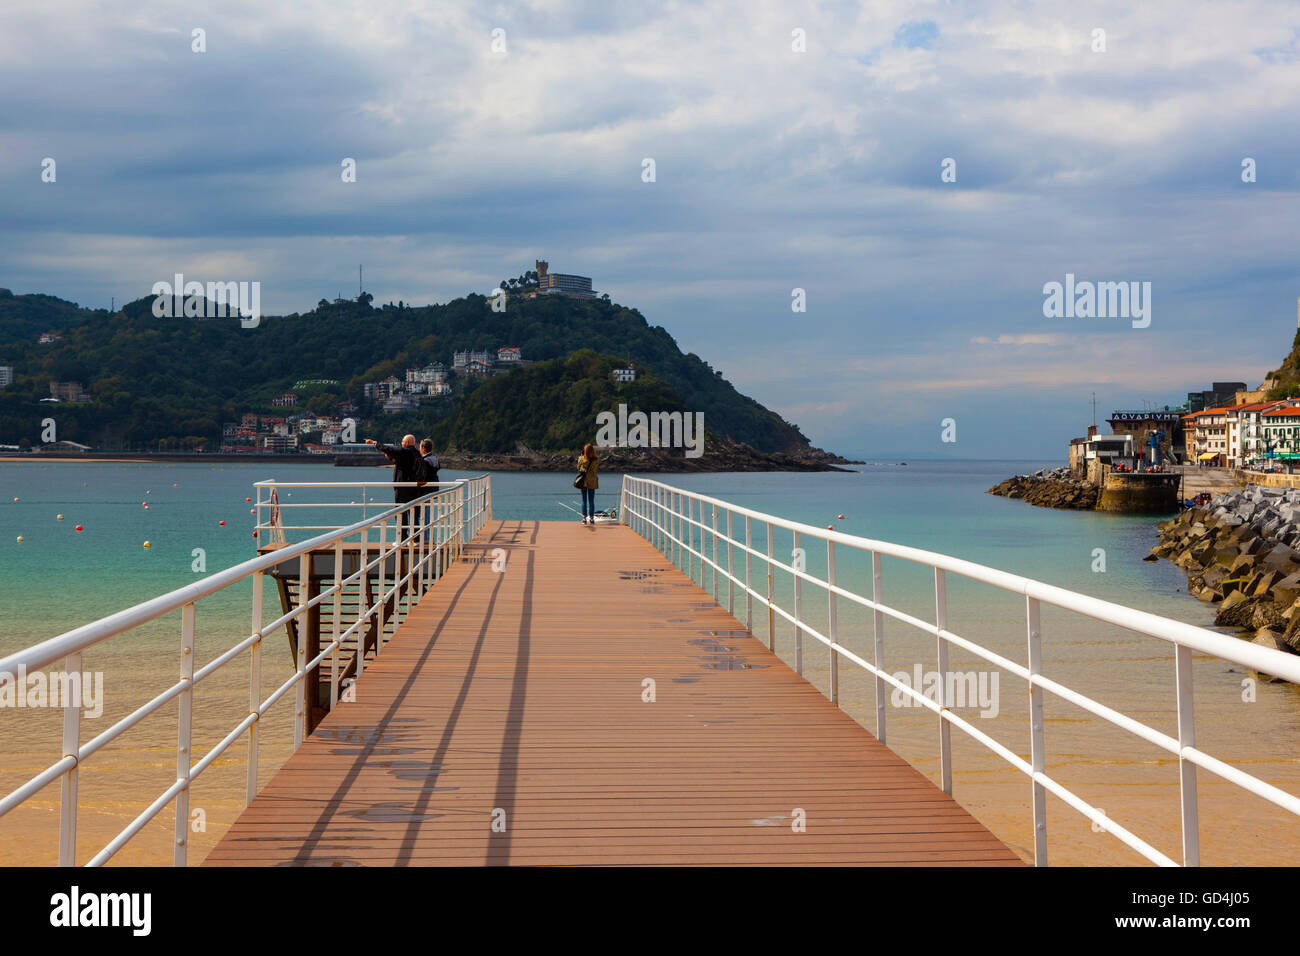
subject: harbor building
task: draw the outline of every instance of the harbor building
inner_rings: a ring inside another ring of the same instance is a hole
[[[1184,409],[1165,406],[1161,409],[1117,409],[1106,420],[1115,436],[1122,433],[1132,435],[1137,452],[1149,458],[1149,450],[1154,435],[1161,450],[1161,460],[1176,463],[1185,460]]]

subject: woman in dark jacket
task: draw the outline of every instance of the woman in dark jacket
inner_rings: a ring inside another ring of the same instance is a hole
[[[594,523],[595,510],[595,492],[598,486],[598,455],[593,445],[589,443],[584,446],[583,454],[578,458],[578,469],[585,476],[581,489],[583,523]]]

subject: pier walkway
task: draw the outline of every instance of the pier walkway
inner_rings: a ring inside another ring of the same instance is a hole
[[[748,864],[1017,865],[1021,860],[954,801],[789,668],[646,540],[622,524],[587,526],[574,522],[491,521],[428,592],[356,684],[356,701],[339,703],[256,797],[205,860],[203,865],[619,865]]]

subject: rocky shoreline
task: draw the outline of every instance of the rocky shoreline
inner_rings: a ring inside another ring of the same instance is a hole
[[[1077,510],[1092,510],[1096,508],[1100,490],[1096,484],[1071,477],[1068,467],[1044,469],[1034,473],[1009,478],[989,489],[987,493],[1026,501],[1035,506]]]
[[[1300,490],[1252,486],[1215,497],[1205,508],[1193,508],[1159,525],[1160,542],[1152,548],[1152,558],[1165,557],[1188,573],[1188,591],[1202,601],[1218,605],[1214,624],[1243,630],[1259,645],[1300,654],[1300,549]]]

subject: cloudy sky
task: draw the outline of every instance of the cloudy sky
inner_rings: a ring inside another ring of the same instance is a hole
[[[54,294],[97,307],[147,294],[153,282],[172,277],[260,280],[264,312],[306,311],[320,298],[354,294],[358,261],[377,301],[437,302],[489,288],[547,258],[553,271],[581,273],[713,364],[741,389],[799,424],[816,444],[851,455],[1064,458],[1066,440],[1085,431],[1095,390],[1099,410],[1178,402],[1215,380],[1257,381],[1287,353],[1297,325],[1299,6],[1289,0],[1216,3],[939,2],[646,2],[537,0],[517,3],[287,2],[158,3],[148,0],[32,1],[0,9],[0,287]],[[1151,282],[1151,326],[1138,330],[1125,318],[1045,318],[1043,286],[1070,273],[1079,280]],[[941,442],[943,419],[956,420],[957,443]],[[356,183],[341,182],[343,159],[356,159]],[[56,160],[56,183],[40,181],[44,158]],[[806,290],[806,313],[791,311],[793,289]],[[941,181],[943,160],[955,161],[956,182]],[[1255,160],[1256,182],[1243,182],[1244,159]],[[643,182],[644,159],[654,160],[655,182]],[[203,30],[206,52],[193,52],[195,28]]]

